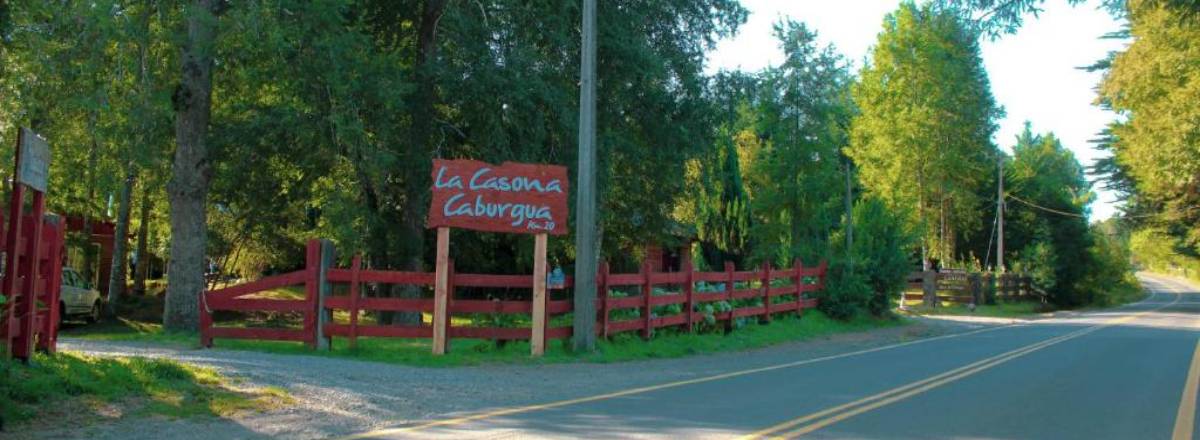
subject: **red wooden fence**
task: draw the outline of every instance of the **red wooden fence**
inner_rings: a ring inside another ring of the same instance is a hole
[[[363,297],[363,284],[402,285],[424,290],[434,287],[435,273],[363,269],[361,257],[355,255],[349,268],[326,268],[324,277],[329,286],[320,287],[320,241],[309,242],[307,265],[304,270],[265,278],[245,284],[206,292],[201,297],[201,342],[205,347],[211,346],[213,338],[238,338],[301,341],[315,347],[317,338],[345,337],[352,348],[360,337],[431,338],[433,333],[431,323],[423,319],[417,325],[377,325],[360,323],[361,312],[406,312],[429,314],[434,312],[434,299],[430,297],[415,298]],[[804,267],[798,261],[790,269],[773,269],[767,264],[756,271],[736,271],[730,262],[722,272],[696,272],[688,265],[683,272],[657,273],[644,264],[639,273],[613,274],[603,263],[598,274],[597,333],[606,337],[619,332],[638,330],[643,338],[649,338],[655,328],[677,326],[692,330],[707,314],[696,310],[705,303],[757,299],[755,304],[713,314],[714,318],[731,326],[734,319],[755,316],[765,321],[781,313],[802,313],[803,309],[816,307],[818,301],[803,294],[824,289],[825,264],[815,267]],[[533,280],[531,275],[499,275],[456,273],[452,260],[449,266],[449,294],[448,317],[444,321],[448,338],[523,340],[532,338],[533,327],[453,326],[450,317],[467,313],[532,314],[533,299],[516,300],[456,299],[457,288],[533,289]],[[215,310],[304,312],[304,329],[276,329],[215,327],[210,313]],[[298,284],[306,285],[305,300],[247,299],[241,298],[266,290]],[[572,300],[551,300],[547,294],[547,318],[573,312]],[[572,326],[545,327],[548,340],[571,337]],[[653,307],[679,303],[682,313],[655,317]],[[638,308],[638,318],[615,321],[610,319],[614,311]],[[347,312],[349,318],[341,321],[330,319],[316,330],[318,313],[331,317],[335,311]],[[697,292],[696,287],[699,282],[721,284],[725,290],[716,292]],[[622,297],[609,295],[610,289],[638,288],[638,295]],[[678,293],[654,296],[656,286],[678,286]],[[329,292],[318,307],[317,291]],[[571,288],[572,280],[568,277],[562,289]],[[348,292],[340,295],[331,294],[336,290]]]

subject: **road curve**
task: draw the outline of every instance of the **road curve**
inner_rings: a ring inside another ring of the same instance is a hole
[[[347,438],[792,438],[897,438],[1148,439],[1195,438],[1196,389],[1200,382],[1200,288],[1169,278],[1142,274],[1141,280],[1151,293],[1147,299],[1124,307],[1014,325],[988,327],[978,330],[820,358],[721,372],[713,375],[597,394],[587,397],[481,411],[364,432]]]

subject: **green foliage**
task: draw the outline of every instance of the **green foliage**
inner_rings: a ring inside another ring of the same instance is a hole
[[[1040,241],[1028,245],[1021,249],[1013,266],[1014,272],[1028,275],[1032,278],[1034,286],[1044,291],[1054,293],[1059,283],[1055,271],[1058,266],[1058,258],[1052,243],[1045,241]]]
[[[866,308],[876,316],[884,315],[890,307],[890,299],[897,296],[905,287],[907,276],[915,265],[911,257],[911,250],[917,239],[904,222],[904,213],[888,209],[882,201],[871,197],[858,201],[852,212],[854,233],[854,241],[846,256],[860,273],[864,274],[873,294]],[[839,231],[839,238],[845,231]]]
[[[1101,102],[1121,114],[1122,120],[1111,125],[1111,141],[1109,146],[1115,155],[1117,178],[1133,182],[1135,206],[1146,214],[1155,214],[1149,225],[1181,238],[1194,253],[1200,250],[1200,193],[1195,190],[1200,183],[1200,126],[1194,122],[1200,119],[1200,109],[1195,105],[1200,99],[1200,59],[1200,20],[1195,7],[1180,7],[1172,2],[1135,0],[1126,2],[1132,43],[1113,58],[1100,88]]]
[[[840,320],[852,319],[868,309],[877,293],[871,287],[868,276],[855,265],[848,260],[839,257],[831,262],[827,269],[827,276],[825,290],[814,295],[819,299],[819,309],[832,318]]]
[[[1143,292],[1140,284],[1134,275],[1132,264],[1132,256],[1130,246],[1116,234],[1110,233],[1116,231],[1105,231],[1104,224],[1092,226],[1091,232],[1093,239],[1092,245],[1089,249],[1091,266],[1080,282],[1080,290],[1093,293],[1090,303],[1099,306],[1109,306],[1123,304],[1142,298]]]
[[[1195,280],[1200,280],[1200,257],[1188,253],[1190,248],[1183,245],[1178,237],[1168,233],[1164,229],[1152,228],[1146,228],[1132,232],[1129,243],[1132,260],[1140,269],[1189,278]]]
[[[994,102],[976,36],[958,14],[928,5],[920,6],[907,2],[886,17],[870,62],[862,71],[852,93],[860,114],[852,122],[850,147],[846,151],[856,164],[862,184],[868,192],[882,199],[893,209],[917,208],[908,211],[910,224],[916,225],[922,245],[929,251],[929,256],[946,261],[957,259],[954,236],[979,232],[985,222],[979,214],[984,202],[980,189],[993,169],[997,152],[990,139],[1001,111]]]

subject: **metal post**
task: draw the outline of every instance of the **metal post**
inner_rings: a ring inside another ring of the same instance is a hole
[[[592,352],[595,348],[594,324],[596,317],[595,311],[597,258],[596,227],[596,212],[595,90],[596,26],[596,0],[583,0],[581,72],[580,79],[580,97],[576,221],[576,253],[574,298],[573,347],[576,352]]]

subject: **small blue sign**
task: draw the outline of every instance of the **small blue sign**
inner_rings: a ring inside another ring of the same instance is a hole
[[[547,289],[563,289],[565,286],[565,275],[560,267],[556,267],[554,270],[547,274]]]

